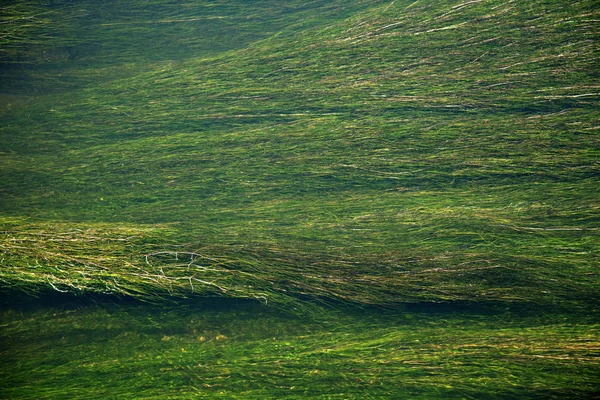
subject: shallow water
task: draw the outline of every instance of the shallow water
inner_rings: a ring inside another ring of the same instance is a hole
[[[0,283],[0,399],[120,398],[124,399],[253,398],[420,398],[427,399],[590,398],[598,393],[600,370],[598,236],[598,110],[595,2],[417,1],[138,1],[59,0],[43,3],[12,2],[0,10]]]

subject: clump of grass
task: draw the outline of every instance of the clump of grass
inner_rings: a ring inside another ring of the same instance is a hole
[[[270,294],[260,292],[264,287],[259,278],[236,267],[233,261],[221,260],[194,253],[178,251],[148,251],[157,246],[165,246],[168,242],[168,230],[149,227],[137,227],[113,226],[106,224],[87,225],[59,223],[25,224],[21,221],[9,220],[4,223],[0,248],[3,265],[0,281],[4,289],[21,290],[31,294],[45,293],[52,289],[58,292],[109,294],[132,297],[148,301],[162,299],[172,296],[178,297],[199,296],[217,296],[258,299],[266,303]],[[12,231],[10,225],[19,227],[18,231]]]
[[[30,224],[22,220],[10,219],[4,220],[0,249],[3,261],[2,278],[3,286],[19,288],[28,292],[46,291],[50,288],[60,292],[73,291],[77,292],[126,293],[127,281],[122,279],[129,272],[136,269],[128,253],[144,242],[148,243],[157,238],[158,230],[151,228],[128,227],[122,226],[117,227],[99,224],[92,227],[79,224],[51,223]]]
[[[434,258],[414,254],[410,257],[389,254],[386,261],[375,255],[356,261],[355,257],[340,257],[333,259],[326,254],[302,253],[279,249],[277,254],[271,248],[260,251],[231,247],[203,246],[191,252],[171,241],[179,235],[166,228],[104,224],[28,223],[8,219],[4,224],[0,246],[3,265],[0,277],[4,289],[19,290],[33,294],[50,291],[77,293],[115,294],[150,301],[169,298],[214,297],[253,299],[263,303],[290,310],[305,310],[309,303],[346,304],[362,306],[396,307],[404,303],[433,302],[488,302],[553,304],[571,308],[588,307],[594,303],[594,279],[584,280],[585,270],[574,271],[579,275],[570,276],[572,270],[567,261],[546,266],[539,261],[517,256],[513,260],[498,254],[496,259],[484,259],[491,254],[472,253],[459,258],[454,255],[440,255]],[[554,271],[555,265],[561,265],[564,271]]]

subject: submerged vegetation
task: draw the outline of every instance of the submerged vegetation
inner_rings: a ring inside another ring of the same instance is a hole
[[[598,365],[597,313],[600,296],[598,265],[600,206],[596,188],[600,177],[598,7],[595,1],[297,1],[58,1],[9,3],[0,7],[0,286],[7,309],[0,332],[9,345],[2,371],[7,396],[58,398],[91,385],[85,380],[119,373],[115,363],[157,368],[168,375],[131,379],[122,397],[164,398],[155,388],[168,382],[169,396],[217,395],[223,387],[223,396],[362,398],[366,395],[457,398],[507,396],[587,396],[593,391]],[[213,297],[245,305],[241,322],[232,308],[200,312],[240,332],[238,339],[223,341],[179,327],[173,317],[159,330],[144,322],[151,306],[127,305],[109,312],[140,322],[113,334],[101,324],[114,325],[107,308],[22,310],[8,300],[23,293],[45,299],[49,294],[143,300],[176,315],[179,301],[182,320],[200,318],[191,303]],[[26,341],[57,341],[52,329],[61,329],[69,349],[46,351],[43,360]],[[77,357],[89,335],[96,359],[57,368],[60,357]],[[55,384],[83,367],[90,372],[68,388]],[[38,362],[48,378],[35,383],[26,377]],[[288,352],[269,338],[282,328]],[[457,307],[456,313],[410,311],[417,305],[435,310]],[[520,314],[516,309],[537,310],[544,318]],[[69,323],[89,326],[89,332],[68,328]],[[250,337],[254,329],[266,331],[262,337]],[[218,364],[202,366],[203,355]],[[283,328],[302,320],[304,328]],[[132,347],[129,353],[118,353],[119,346]],[[89,392],[89,397],[106,396],[106,392]]]
[[[3,370],[3,396],[9,398],[60,398],[71,397],[160,399],[165,398],[324,398],[362,399],[367,398],[410,398],[425,399],[588,398],[597,388],[599,326],[593,324],[593,318],[574,318],[561,315],[526,316],[495,311],[485,313],[412,310],[391,314],[371,313],[341,314],[328,310],[322,316],[299,319],[288,314],[280,315],[265,306],[248,304],[182,304],[154,309],[131,304],[126,308],[113,305],[77,307],[77,303],[42,309],[20,308],[0,313],[4,324],[0,337],[5,345],[18,348],[19,352],[2,352],[3,364],[18,365],[13,371]]]

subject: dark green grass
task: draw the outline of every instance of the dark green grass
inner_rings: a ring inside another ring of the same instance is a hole
[[[456,1],[293,2],[91,2],[13,3],[1,8],[0,64],[0,285],[7,297],[23,292],[37,297],[53,291],[151,300],[157,309],[138,308],[21,311],[9,304],[0,333],[7,339],[3,368],[8,396],[20,398],[65,398],[78,391],[89,397],[106,397],[116,378],[126,378],[117,397],[157,398],[161,386],[175,399],[193,396],[331,398],[527,398],[589,397],[597,384],[597,342],[599,218],[598,184],[599,168],[598,6],[594,2]],[[252,302],[244,311],[204,309],[200,317],[188,306],[166,306],[182,299],[215,298]],[[421,314],[408,307],[412,304],[463,308],[451,315]],[[227,327],[190,328],[193,317]],[[538,319],[513,312],[523,307],[546,316]],[[163,310],[165,322],[153,327],[147,323]],[[133,326],[109,330],[129,319]],[[491,307],[477,315],[469,314],[476,307]]]
[[[49,2],[32,2],[14,1],[0,7],[0,73],[2,90],[18,94],[41,94],[71,90],[118,78],[135,75],[145,70],[160,70],[165,62],[214,57],[228,51],[241,49],[254,42],[276,35],[288,35],[331,19],[338,20],[379,2],[356,1],[349,4],[339,1],[288,1],[284,3],[277,1],[181,1],[177,2],[153,1],[84,1],[57,0]]]
[[[217,51],[210,56],[189,51],[184,58],[168,51],[127,78],[91,76],[87,88],[46,95],[4,115],[1,202],[5,215],[32,218],[28,229],[55,229],[58,236],[69,230],[67,221],[104,226],[160,224],[171,240],[132,248],[126,262],[148,265],[144,255],[155,252],[192,252],[254,266],[252,273],[282,291],[369,304],[407,301],[488,300],[593,304],[597,299],[598,202],[594,189],[598,175],[598,129],[595,28],[589,19],[597,12],[592,2],[521,4],[495,2],[454,4],[356,3],[354,7],[296,3],[277,11],[264,2],[257,8],[235,3],[225,8],[196,2],[198,10],[174,11],[170,5],[140,8],[132,2],[136,22],[118,8],[83,4],[51,8],[47,13],[83,23],[75,10],[86,9],[85,17],[93,19],[88,33],[103,43],[108,62],[124,66],[126,57],[136,61],[165,44],[159,41],[148,47],[134,28],[125,36],[119,29],[142,23],[149,34],[188,40],[192,31],[173,33],[147,21],[222,14],[251,19],[235,27],[231,37],[258,28],[265,40],[248,39],[239,51]],[[4,247],[15,270],[30,269],[28,246]],[[33,59],[32,72],[47,69],[35,55],[36,45],[13,39],[14,48]],[[263,8],[282,17],[265,18],[277,35],[250,17]],[[71,37],[65,26],[40,21],[40,27],[56,30],[73,41],[87,42],[86,36]],[[19,224],[4,235],[7,241],[19,240]],[[105,66],[93,51],[86,53],[99,71]],[[19,285],[18,275],[3,278],[6,285]],[[79,68],[77,61],[59,66],[69,72]],[[46,46],[63,49],[53,35]],[[118,262],[103,266],[118,275]],[[211,44],[221,32],[211,28]],[[89,246],[92,255],[103,251]],[[20,60],[9,52],[6,59]]]
[[[65,25],[38,24],[75,41],[87,42],[86,35],[97,35],[109,61],[119,65],[166,45],[160,41],[145,47],[136,28],[124,36],[120,29],[140,24],[152,35],[188,39],[196,34],[163,30],[159,21],[222,14],[248,19],[231,33],[247,39],[241,49],[206,55],[189,51],[184,58],[167,51],[137,73],[122,79],[92,77],[86,88],[44,96],[3,116],[2,207],[7,216],[27,217],[42,227],[67,221],[95,224],[162,224],[172,241],[129,254],[140,265],[149,252],[196,252],[255,265],[256,273],[283,291],[346,297],[357,303],[416,301],[485,300],[572,302],[597,300],[598,201],[594,189],[598,175],[598,129],[595,27],[589,20],[598,12],[591,1],[570,5],[554,2],[533,5],[496,2],[418,4],[363,2],[352,6],[292,3],[282,10],[262,2],[254,8],[239,2],[223,8],[200,1],[195,9],[131,5],[135,21],[122,9],[82,4],[49,8],[46,14],[83,23],[78,9],[94,21],[83,36],[72,36]],[[46,69],[35,54],[36,45],[14,39],[14,51],[34,59],[33,72]],[[27,246],[8,248],[12,265],[27,271]],[[264,8],[282,17],[265,18],[277,34],[252,18]],[[54,35],[46,43],[50,49],[63,49]],[[19,225],[5,234],[8,241],[18,238]],[[250,29],[262,31],[264,39],[245,36]],[[221,32],[208,27],[212,44]],[[9,287],[19,282],[17,276],[3,279]],[[20,59],[8,51],[6,58],[18,64]],[[118,42],[139,40],[138,47]],[[101,60],[89,67],[105,68]],[[106,267],[118,275],[118,265]],[[311,275],[317,281],[305,285]]]

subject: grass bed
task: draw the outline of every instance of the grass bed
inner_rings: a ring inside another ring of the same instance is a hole
[[[158,308],[132,304],[91,306],[82,301],[62,302],[59,307],[40,309],[25,307],[2,312],[2,342],[20,351],[18,356],[10,350],[2,352],[3,393],[14,398],[112,397],[117,398],[219,398],[375,398],[379,397],[444,398],[589,398],[596,390],[596,373],[598,369],[598,325],[592,321],[556,313],[531,315],[502,310],[444,312],[422,309],[400,314],[323,312],[318,316],[297,318],[248,303],[190,303]]]
[[[9,299],[24,293],[44,299],[50,293],[150,301],[159,310],[178,302],[212,298],[254,304],[245,316],[259,313],[267,331],[285,325],[276,309],[305,322],[307,331],[287,332],[293,353],[279,353],[267,336],[222,347],[214,334],[209,348],[180,332],[157,341],[144,322],[103,343],[93,336],[94,350],[139,340],[138,357],[143,349],[174,364],[115,353],[89,361],[90,374],[66,384],[78,364],[75,358],[59,368],[55,337],[44,337],[51,351],[30,361],[7,349],[7,394],[31,398],[28,384],[40,388],[41,397],[52,398],[86,388],[104,372],[111,377],[122,362],[132,366],[122,396],[156,397],[156,385],[170,388],[174,397],[219,395],[254,396],[346,398],[364,395],[391,397],[497,397],[512,386],[515,397],[584,397],[592,392],[596,363],[598,299],[599,204],[596,191],[600,171],[597,3],[593,1],[416,1],[274,1],[104,2],[59,0],[45,3],[12,2],[0,8],[0,288],[8,305],[0,332],[33,354],[39,338],[30,328],[53,329],[49,311],[21,311]],[[503,309],[532,308],[548,317],[546,323],[519,316],[528,329],[513,324],[505,312],[495,326],[493,312],[479,320],[467,312],[481,306]],[[439,308],[470,305],[455,315],[427,317],[406,309],[422,303]],[[354,314],[361,309],[414,320],[387,329],[382,322]],[[36,383],[27,377],[36,363],[56,372]],[[236,318],[233,309],[210,315],[227,325]],[[138,308],[116,310],[120,319],[137,318]],[[214,365],[209,368],[196,361],[205,352]],[[106,322],[101,308],[84,311]],[[554,312],[571,314],[568,320],[548,316]],[[186,342],[196,345],[191,355],[183,351]],[[84,351],[75,339],[68,351]],[[65,328],[59,328],[75,338],[82,332]],[[238,370],[219,358],[244,364]],[[18,316],[28,319],[19,334]],[[397,376],[406,376],[403,384],[393,388]],[[447,346],[431,340],[445,336]],[[156,353],[167,345],[169,357]]]

